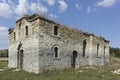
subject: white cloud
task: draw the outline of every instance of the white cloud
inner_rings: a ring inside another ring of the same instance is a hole
[[[78,10],[82,9],[81,8],[80,5],[76,3],[75,5]]]
[[[2,0],[2,2],[0,4],[0,16],[5,17],[6,17],[10,16],[14,14],[16,18],[20,18],[23,14],[27,14],[38,13],[45,16],[48,15],[50,15],[48,16],[55,19],[59,16],[57,16],[53,14],[49,13],[47,7],[46,7],[42,4],[40,4],[42,3],[37,1],[37,0],[33,2],[27,2],[30,0],[18,0],[18,4],[16,4],[12,2],[10,1],[12,0]],[[60,0],[60,8],[61,12],[64,12],[66,10],[67,6],[67,4],[62,0]],[[55,0],[44,0],[47,1],[49,5],[54,5],[55,4]]]
[[[4,27],[0,26],[0,38],[2,36],[6,36],[8,33],[8,27]]]
[[[13,7],[13,2],[10,0],[2,0],[3,3],[7,3],[11,6],[12,5]]]
[[[0,5],[0,15],[1,17],[5,17],[6,18],[11,16],[13,12],[12,13],[12,9],[10,5],[11,4],[9,4],[5,2],[1,2]]]
[[[19,0],[19,4],[16,6],[15,13],[19,16],[20,16],[25,13],[28,13],[29,2],[28,4],[27,0]]]
[[[88,6],[87,9],[87,13],[90,13],[91,11],[91,6]]]
[[[8,48],[8,39],[3,37],[1,38],[0,36],[0,49],[3,49]]]
[[[58,1],[60,10],[59,12],[63,12],[66,11],[66,10],[68,6],[64,0],[60,0]]]
[[[103,0],[101,1],[96,3],[97,6],[105,7],[109,7],[115,5],[116,1],[117,0]]]
[[[8,27],[4,27],[0,26],[0,49],[3,49],[8,47]]]
[[[91,5],[87,7],[87,13],[91,13],[89,12],[94,11],[98,8],[96,7],[109,7],[114,6],[117,1],[118,0],[101,0],[101,1],[94,3]]]
[[[1,27],[0,25],[0,31],[3,31],[8,30],[8,27]]]
[[[33,13],[37,13],[44,14],[48,12],[48,9],[40,3],[36,2],[30,2],[29,4],[28,0],[19,0],[19,4],[17,6],[15,10],[15,13],[19,16],[23,15],[24,14]]]
[[[43,0],[46,1],[49,5],[53,6],[55,4],[55,0]]]
[[[0,39],[2,37],[6,37],[8,35],[8,31],[0,31]]]
[[[36,12],[42,14],[44,14],[48,12],[48,9],[41,4],[39,3],[31,3],[30,8],[31,12]]]
[[[59,18],[58,17],[57,15],[51,14],[50,13],[50,18],[55,19]]]

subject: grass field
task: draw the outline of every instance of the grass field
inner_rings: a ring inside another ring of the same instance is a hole
[[[0,61],[0,69],[4,69],[3,68],[7,67],[8,63],[7,61],[3,62]]]
[[[79,67],[81,68],[74,70],[76,69],[68,68],[70,69],[59,70],[52,72],[51,72],[40,74],[29,73],[24,71],[16,71],[10,70],[0,71],[0,80],[120,80],[120,75],[116,74],[112,74],[114,73],[110,72],[118,69],[120,69],[120,59],[116,58],[111,57],[113,58],[110,59],[110,63],[104,66],[100,67],[101,66],[97,67],[96,66],[92,67],[87,67],[89,66]],[[0,68],[3,68],[7,66],[7,62],[0,62]]]

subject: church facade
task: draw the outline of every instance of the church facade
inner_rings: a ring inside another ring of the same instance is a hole
[[[22,18],[17,21],[15,27],[9,29],[9,62],[8,67],[11,68],[17,68],[22,69],[29,72],[40,73],[41,73],[45,70],[62,69],[69,67],[78,68],[81,66],[86,65],[103,65],[107,63],[109,63],[109,41],[102,37],[95,36],[94,34],[89,33],[85,32],[75,29],[64,26],[66,25],[59,24],[53,21],[36,14],[30,16],[28,15],[23,16]]]

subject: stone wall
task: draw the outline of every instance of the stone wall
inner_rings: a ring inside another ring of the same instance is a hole
[[[11,32],[10,34],[9,32],[9,62],[8,66],[11,68],[18,68],[18,49],[20,42],[22,45],[19,50],[23,50],[23,55],[24,53],[23,60],[23,70],[27,70],[26,71],[38,73],[39,72],[38,68],[39,70],[38,57],[39,48],[38,39],[38,20],[32,21],[34,22],[29,22],[25,19],[20,20],[19,22],[17,22],[15,27]],[[26,35],[25,28],[27,25],[28,27],[28,35]],[[15,31],[15,35],[14,37],[14,33]],[[15,36],[15,41],[14,39]]]
[[[108,41],[101,37],[98,37],[93,34],[88,33],[75,29],[66,27],[65,25],[62,25],[48,19],[42,17],[38,15],[34,15],[30,16],[27,16],[20,19],[16,22],[15,28],[9,30],[9,65],[7,65],[11,68],[17,68],[18,66],[18,58],[17,56],[18,50],[23,50],[24,55],[23,58],[23,69],[27,71],[32,72],[39,73],[49,69],[49,70],[56,69],[62,69],[67,67],[71,67],[73,63],[73,52],[77,52],[76,62],[75,64],[75,68],[78,68],[79,66],[88,65],[104,65],[104,64],[109,62],[109,41]],[[55,57],[54,48],[57,47],[58,49],[58,56],[57,58]],[[56,36],[54,33],[54,27],[57,26],[58,30],[58,34]],[[26,26],[28,26],[28,35],[26,35]],[[84,41],[86,41],[86,46],[83,46],[84,45]],[[85,56],[83,50],[83,49],[85,47]],[[19,45],[22,44],[22,45],[20,48]],[[98,43],[99,45],[99,50],[98,47]]]
[[[77,51],[78,55],[77,54],[76,64],[76,68],[83,65],[104,65],[105,61],[107,64],[109,61],[109,42],[105,40],[105,39],[101,37],[97,37],[92,34],[91,34],[76,30],[76,29],[69,28],[63,25],[58,24],[49,22],[43,21],[40,20],[39,33],[39,50],[40,48],[39,55],[39,60],[40,70],[46,69],[50,68],[48,69],[71,67],[72,59],[72,57],[73,51]],[[54,53],[53,49],[54,47],[58,47],[59,51],[59,56],[56,60],[56,58],[54,58]],[[83,41],[86,40],[87,42],[86,49],[86,53],[84,57],[83,56]],[[54,26],[58,26],[58,36],[54,35]],[[97,54],[97,44],[99,44],[99,48],[98,55]],[[104,46],[105,48],[105,57],[104,54]]]

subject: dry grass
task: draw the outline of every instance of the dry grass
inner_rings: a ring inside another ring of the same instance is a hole
[[[75,70],[71,68],[67,69],[54,71],[52,72],[40,74],[29,73],[24,71],[17,71],[9,70],[1,71],[0,74],[0,80],[120,80],[120,75],[114,74],[110,71],[112,71],[120,68],[120,59],[118,58],[111,57],[110,59],[110,63],[103,66],[99,66],[99,67],[96,66],[92,67],[88,66],[80,67],[80,68]],[[3,64],[5,63],[1,63],[0,61],[0,65]],[[6,66],[5,64],[4,67]]]

